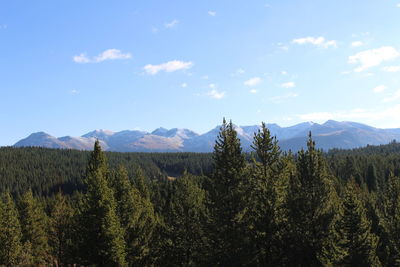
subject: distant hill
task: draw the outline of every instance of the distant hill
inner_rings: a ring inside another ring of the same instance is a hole
[[[26,138],[19,141],[13,146],[18,147],[25,147],[30,146],[52,148],[63,148],[83,150],[91,150],[96,139],[99,140],[103,149],[107,151],[126,152],[212,152],[215,141],[219,131],[220,125],[201,135],[194,132],[188,129],[183,129],[175,128],[171,129],[159,128],[150,133],[143,131],[126,130],[119,132],[114,132],[106,130],[96,130],[83,135],[79,137],[73,137],[67,136],[58,138],[43,132],[34,133]],[[305,147],[308,134],[311,131],[318,147],[327,150],[334,148],[348,149],[361,147],[369,145],[375,145],[386,144],[394,140],[400,140],[400,129],[382,129],[355,122],[341,122],[330,120],[322,124],[310,122],[302,123],[288,127],[281,127],[276,124],[266,124],[272,134],[276,136],[282,149],[296,151]],[[241,140],[244,151],[250,150],[250,146],[255,132],[260,128],[257,124],[252,126],[234,126]]]

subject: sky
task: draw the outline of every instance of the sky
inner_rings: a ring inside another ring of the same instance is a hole
[[[79,136],[95,129],[151,131],[158,127],[173,128],[188,128],[201,134],[221,123],[223,116],[239,125],[254,125],[263,122],[287,126],[306,121],[322,123],[327,120],[355,121],[382,128],[400,128],[400,0],[337,0],[333,1],[313,0],[204,0],[200,1],[174,0],[111,1],[99,0],[38,0],[34,1],[2,0],[0,6],[0,145],[11,145],[33,132],[44,131],[54,136]]]

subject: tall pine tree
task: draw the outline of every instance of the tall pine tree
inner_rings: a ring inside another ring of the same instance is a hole
[[[22,244],[21,242],[22,234],[17,210],[14,202],[10,194],[11,193],[5,193],[0,201],[0,265],[9,266],[19,266],[21,263]]]
[[[19,204],[20,214],[20,220],[22,228],[23,237],[22,239],[25,247],[24,250],[31,251],[32,258],[34,266],[43,266],[50,262],[50,249],[48,243],[48,236],[47,232],[48,226],[48,218],[44,211],[42,204],[38,200],[34,198],[31,190],[28,190],[22,197]]]
[[[368,218],[366,209],[361,197],[361,190],[354,180],[350,180],[347,184],[345,190],[343,204],[343,215],[339,222],[342,240],[341,241],[341,246],[344,250],[346,256],[339,261],[339,265],[344,266],[380,266],[380,263],[376,253],[378,242],[378,237],[371,232],[371,222]]]
[[[113,182],[113,186],[117,203],[117,213],[121,221],[125,234],[125,239],[127,246],[127,257],[128,261],[131,266],[142,266],[151,265],[153,261],[152,249],[151,248],[154,237],[154,232],[158,223],[158,219],[154,211],[153,205],[149,198],[144,197],[139,191],[130,181],[126,170],[124,167],[120,166],[115,174]],[[148,191],[142,183],[141,189]]]
[[[97,266],[113,266],[118,267],[127,266],[126,257],[126,247],[124,239],[124,232],[117,214],[117,205],[114,196],[114,191],[110,188],[108,179],[108,169],[105,156],[101,149],[99,142],[96,141],[88,163],[85,180],[86,190],[80,215],[82,230],[82,244],[81,248],[82,256],[86,264],[94,264]]]
[[[339,215],[337,212],[340,203],[333,187],[332,179],[327,172],[327,167],[321,152],[315,148],[315,144],[311,137],[310,133],[306,151],[302,150],[298,153],[297,164],[297,174],[291,177],[288,196],[289,223],[290,227],[289,240],[290,244],[287,248],[286,255],[288,261],[287,264],[293,266],[319,266],[331,264],[342,256],[342,251],[337,245],[338,238],[335,228]]]
[[[242,189],[245,166],[245,159],[242,153],[241,144],[233,125],[232,122],[228,123],[224,119],[214,147],[214,170],[211,183],[211,195],[214,224],[214,233],[216,258],[217,264],[228,266],[237,265],[240,258],[242,244],[241,239],[242,233],[238,221],[239,214],[242,209]]]

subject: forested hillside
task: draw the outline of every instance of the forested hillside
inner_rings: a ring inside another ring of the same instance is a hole
[[[104,153],[97,141],[92,153],[69,150],[57,150],[34,148],[4,148],[0,150],[0,170],[2,197],[0,203],[0,266],[39,266],[76,264],[86,266],[397,266],[400,261],[400,144],[394,143],[384,146],[350,150],[333,150],[325,154],[318,150],[310,134],[306,149],[293,154],[280,152],[279,144],[264,124],[253,137],[252,154],[244,154],[233,124],[224,121],[211,154],[191,154],[183,153],[161,154],[125,153]]]

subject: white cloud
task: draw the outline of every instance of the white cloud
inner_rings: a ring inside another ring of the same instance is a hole
[[[399,8],[400,8],[400,4],[399,2],[396,6]]]
[[[364,45],[365,44],[361,41],[355,41],[351,43],[351,46],[354,47],[359,47]]]
[[[388,88],[384,85],[378,85],[380,86],[375,86],[377,87],[373,88],[373,92],[376,93],[380,93],[384,91],[384,90]]]
[[[209,76],[208,75],[204,75],[203,77],[202,75],[202,79],[207,80],[209,79]]]
[[[286,88],[291,88],[295,87],[295,83],[293,82],[288,82],[281,84],[281,87]]]
[[[356,72],[361,72],[372,67],[377,66],[386,61],[389,61],[395,59],[400,56],[400,53],[394,48],[389,46],[385,46],[380,48],[362,51],[348,58],[348,64],[358,64],[358,67],[353,70]]]
[[[225,96],[225,92],[221,92],[217,90],[214,89],[210,91],[206,94],[212,98],[217,99],[221,99]]]
[[[181,86],[183,88],[185,88],[189,85],[186,83],[182,83]]]
[[[400,99],[400,90],[397,90],[395,93],[390,96],[383,99],[382,102],[386,103],[395,101],[399,99]]]
[[[122,53],[120,50],[116,49],[109,49],[104,51],[97,56],[90,58],[85,54],[87,53],[82,53],[73,57],[73,61],[77,63],[97,63],[102,62],[107,60],[128,59],[132,57],[130,53]]]
[[[281,75],[288,75],[288,72],[286,71],[281,71]]]
[[[72,94],[77,94],[78,92],[78,91],[74,89],[69,92]]]
[[[77,63],[89,63],[90,61],[90,60],[86,55],[85,53],[81,53],[81,54],[74,56],[73,57],[73,61]]]
[[[260,84],[262,80],[261,79],[260,77],[254,77],[244,82],[244,85],[249,86],[254,86]]]
[[[291,93],[286,93],[288,94],[272,97],[271,96],[270,100],[277,103],[281,103],[283,101],[287,99],[298,97],[298,94],[293,92],[289,92]]]
[[[305,38],[301,38],[293,39],[292,42],[293,43],[301,45],[307,44],[311,44],[319,47],[326,48],[331,47],[329,46],[336,47],[337,47],[337,42],[334,40],[327,40],[323,37],[303,37]]]
[[[95,62],[101,62],[107,60],[125,59],[129,59],[132,57],[130,53],[122,53],[120,50],[116,49],[109,49],[102,52],[102,53],[95,57]]]
[[[177,60],[173,60],[168,62],[157,65],[148,64],[144,66],[144,70],[150,75],[154,75],[161,71],[169,72],[173,72],[175,71],[188,69],[192,67],[193,63],[189,61],[187,62]]]
[[[399,72],[400,70],[400,66],[387,66],[382,69],[386,72],[393,72],[391,73],[395,72]]]
[[[209,88],[214,89],[217,87],[216,84],[212,83],[208,85]]]
[[[164,24],[165,28],[174,28],[179,22],[179,21],[175,19],[170,22],[168,22]]]
[[[208,11],[208,15],[213,16],[213,17],[217,15],[218,14],[214,11],[210,11],[212,10]]]
[[[255,89],[251,89],[249,92],[253,94],[256,94],[258,91]]]

